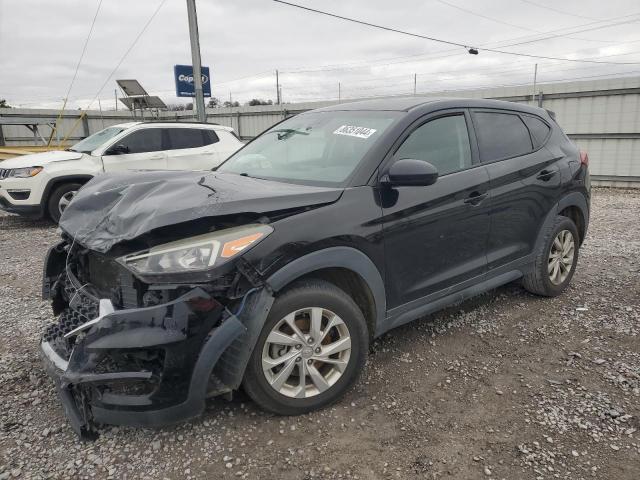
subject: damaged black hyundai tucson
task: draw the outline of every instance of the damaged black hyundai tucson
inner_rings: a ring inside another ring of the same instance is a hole
[[[286,120],[263,133],[212,172],[148,172],[101,174],[81,189],[61,218],[62,241],[49,250],[44,267],[43,296],[51,301],[56,321],[45,329],[41,343],[43,361],[54,380],[66,414],[77,433],[89,435],[101,424],[150,426],[171,423],[201,414],[207,397],[231,394],[242,387],[259,406],[279,414],[300,414],[334,402],[354,383],[365,362],[370,342],[388,330],[508,282],[520,280],[528,291],[547,296],[560,295],[572,279],[589,220],[590,189],[587,159],[561,131],[551,112],[528,106],[488,100],[424,99],[414,97],[358,102],[311,111]]]

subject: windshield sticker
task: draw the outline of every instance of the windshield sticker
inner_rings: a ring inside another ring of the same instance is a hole
[[[333,132],[333,133],[337,135],[345,135],[360,138],[367,139],[376,132],[376,129],[369,128],[365,127],[354,126],[348,125],[343,125]]]

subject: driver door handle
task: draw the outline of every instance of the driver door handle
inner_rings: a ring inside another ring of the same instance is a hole
[[[473,205],[474,206],[479,205],[488,195],[488,193],[482,193],[478,191],[473,191],[464,201],[464,203]]]

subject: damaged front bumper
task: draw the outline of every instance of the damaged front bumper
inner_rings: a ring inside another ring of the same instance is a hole
[[[81,288],[74,287],[71,294],[61,295],[57,286],[50,288],[45,281],[44,292],[62,312],[57,323],[46,328],[39,347],[45,368],[53,379],[66,415],[75,431],[81,436],[89,438],[95,434],[95,425],[102,424],[141,426],[158,426],[177,422],[203,413],[206,397],[229,393],[239,386],[255,337],[256,326],[265,320],[273,299],[264,288],[248,299],[240,317],[233,314],[217,299],[201,287],[195,287],[172,301],[148,307],[114,309],[109,300],[92,298]],[[48,257],[45,269],[45,280],[52,269]]]
[[[80,434],[89,433],[92,423],[144,426],[154,426],[176,422],[200,414],[203,410],[213,368],[222,354],[246,329],[234,315],[225,315],[222,306],[200,289],[195,289],[171,303],[153,307],[115,311],[89,327],[88,331],[79,333],[68,361],[56,350],[55,341],[43,337],[41,344],[42,357],[47,370],[53,378],[65,411],[75,431]],[[143,364],[146,356],[149,361],[148,365]]]

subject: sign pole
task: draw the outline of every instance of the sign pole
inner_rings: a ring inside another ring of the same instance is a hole
[[[202,83],[201,60],[196,8],[195,0],[186,0],[188,16],[190,40],[191,45],[192,61],[195,95],[194,108],[197,113],[197,118],[201,123],[206,121],[206,116]]]

